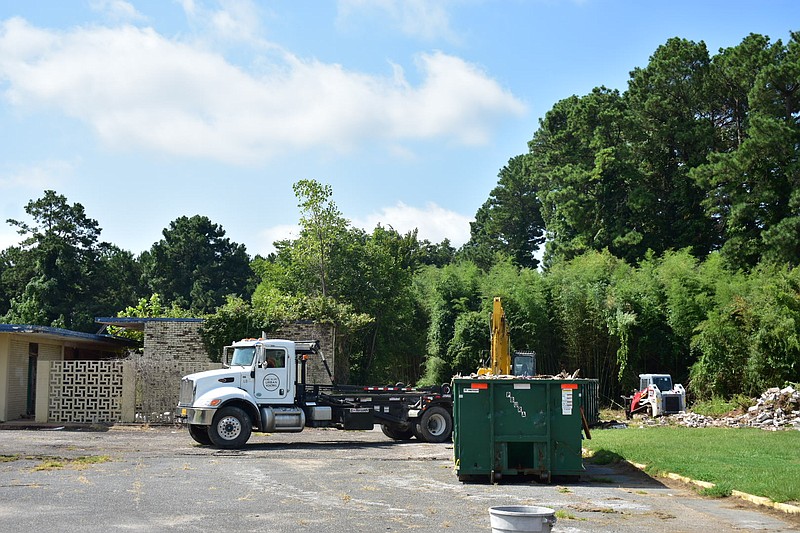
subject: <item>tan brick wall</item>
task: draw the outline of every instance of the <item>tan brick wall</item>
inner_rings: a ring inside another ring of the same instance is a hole
[[[209,362],[208,356],[201,340],[200,331],[202,321],[165,320],[163,321],[147,320],[144,327],[144,359],[157,359],[167,361],[178,361],[186,363]]]

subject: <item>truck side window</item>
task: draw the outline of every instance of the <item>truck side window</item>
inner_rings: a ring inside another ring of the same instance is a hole
[[[278,349],[265,349],[265,360],[267,368],[285,368],[285,360],[286,354],[284,350]]]

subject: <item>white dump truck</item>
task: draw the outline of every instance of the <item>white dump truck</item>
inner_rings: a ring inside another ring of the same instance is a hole
[[[450,438],[453,427],[452,410],[453,400],[449,383],[428,388],[414,388],[402,386],[360,386],[335,384],[326,360],[320,350],[318,341],[297,342],[275,339],[244,339],[225,348],[223,359],[224,368],[192,374],[182,378],[177,414],[179,419],[188,424],[189,434],[197,443],[224,448],[241,448],[248,440],[253,430],[264,432],[300,432],[306,427],[334,427],[346,430],[366,430],[379,423],[385,435],[396,440],[418,439],[428,442],[444,442]],[[306,384],[306,363],[312,357],[320,357],[331,379],[332,385]]]

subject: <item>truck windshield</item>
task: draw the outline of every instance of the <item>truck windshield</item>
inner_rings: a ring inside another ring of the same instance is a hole
[[[663,392],[670,391],[672,388],[671,376],[653,376],[653,384],[657,386],[659,390]]]
[[[252,364],[255,353],[255,347],[235,347],[233,350],[233,354],[231,359],[230,366],[249,366]]]

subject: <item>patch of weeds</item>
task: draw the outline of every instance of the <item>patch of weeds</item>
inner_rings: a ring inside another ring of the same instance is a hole
[[[77,470],[81,470],[90,465],[105,463],[112,459],[108,456],[83,456],[71,459],[56,457],[35,457],[30,459],[39,459],[41,463],[33,467],[32,471],[46,471],[65,468],[69,468]]]
[[[349,503],[352,499],[352,497],[348,494],[343,494],[342,493],[341,498],[344,503]]]
[[[557,486],[557,491],[560,493],[572,493],[573,491],[567,487],[559,486],[558,488]]]
[[[102,455],[104,456],[82,456],[70,461],[71,464],[80,465],[84,465],[99,464],[111,461],[111,458],[108,456]]]
[[[17,455],[0,455],[0,463],[7,462],[11,462],[16,461],[20,459],[20,457],[17,453]]]
[[[708,488],[701,488],[698,492],[700,495],[713,498],[725,498],[730,496],[732,492],[731,487],[725,484],[716,484],[715,486]]]
[[[556,519],[562,519],[582,521],[587,521],[587,518],[579,518],[569,512],[565,510],[556,510],[555,515]]]
[[[62,461],[52,459],[46,460],[32,468],[33,471],[47,471],[51,470],[60,469],[64,467],[64,463]]]

